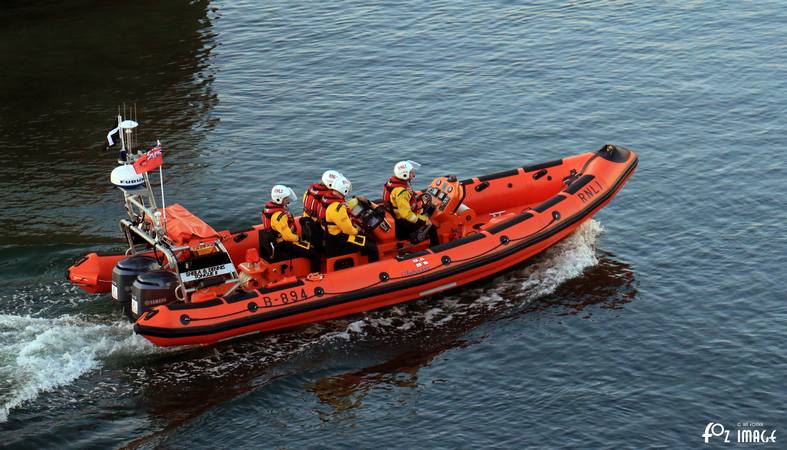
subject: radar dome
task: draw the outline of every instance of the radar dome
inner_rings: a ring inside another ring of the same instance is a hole
[[[133,190],[141,188],[144,184],[144,178],[142,174],[137,174],[132,165],[120,165],[111,171],[111,180],[112,184],[124,190]]]

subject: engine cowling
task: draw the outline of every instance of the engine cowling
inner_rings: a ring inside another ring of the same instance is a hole
[[[167,271],[156,270],[140,274],[132,284],[131,295],[130,319],[135,320],[146,312],[157,306],[168,304],[177,300],[176,291],[179,285],[178,277],[175,273]]]
[[[120,303],[127,314],[129,313],[131,304],[131,293],[132,285],[139,275],[160,268],[158,261],[154,258],[149,256],[135,255],[124,258],[117,262],[112,272],[112,281],[111,290],[112,298]]]

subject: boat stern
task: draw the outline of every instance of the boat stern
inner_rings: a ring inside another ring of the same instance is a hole
[[[89,293],[105,293],[111,291],[111,279],[112,270],[116,263],[126,255],[121,254],[119,255],[100,255],[94,252],[84,256],[67,269],[66,273],[66,277],[68,281]]]

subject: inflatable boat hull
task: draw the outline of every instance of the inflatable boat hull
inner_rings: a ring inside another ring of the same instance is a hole
[[[207,344],[250,334],[274,331],[381,308],[451,290],[493,275],[528,260],[566,237],[608,203],[622,187],[635,170],[639,159],[634,152],[620,147],[606,146],[599,151],[461,181],[466,191],[465,204],[486,218],[475,233],[429,249],[315,277],[285,279],[275,285],[255,290],[240,290],[230,295],[197,302],[171,304],[158,307],[141,316],[134,326],[136,332],[159,346]]]

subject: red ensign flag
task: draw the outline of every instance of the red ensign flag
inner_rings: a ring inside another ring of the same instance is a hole
[[[161,147],[157,146],[150,150],[136,161],[132,164],[136,173],[140,174],[149,172],[158,168],[163,164],[163,155]]]

